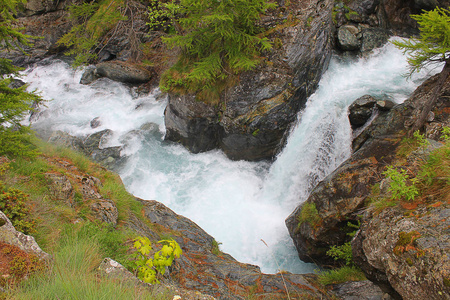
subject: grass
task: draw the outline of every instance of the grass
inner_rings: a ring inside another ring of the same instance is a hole
[[[338,269],[331,270],[322,272],[318,276],[318,282],[323,285],[336,284],[342,283],[348,281],[357,281],[366,280],[364,273],[358,268],[354,266],[345,266]]]
[[[35,275],[15,288],[7,295],[8,299],[130,299],[170,299],[174,296],[168,291],[158,294],[142,286],[136,286],[127,282],[115,279],[111,279],[101,275],[97,271],[98,266],[105,255],[105,245],[102,240],[98,235],[105,237],[105,233],[96,230],[90,222],[85,223],[66,225],[58,243],[58,248],[54,255],[53,267],[46,272]]]
[[[72,150],[53,146],[41,141],[36,141],[42,154],[33,159],[17,158],[9,162],[3,161],[0,165],[0,181],[6,189],[12,188],[21,190],[27,195],[25,203],[36,225],[33,235],[42,249],[53,256],[52,268],[32,277],[24,283],[12,285],[6,299],[166,299],[171,298],[169,294],[157,295],[142,287],[136,287],[127,283],[102,277],[96,270],[101,260],[107,256],[127,267],[131,264],[128,252],[131,247],[131,240],[137,236],[124,226],[131,214],[143,219],[141,212],[142,204],[126,191],[119,176],[92,162],[86,157]],[[96,177],[102,182],[96,186],[103,198],[111,199],[118,208],[120,221],[115,228],[108,224],[102,223],[95,218],[81,191],[81,178],[87,174]],[[74,190],[73,204],[63,199],[57,199],[51,192],[51,183],[44,173],[52,173],[65,175],[71,183]]]

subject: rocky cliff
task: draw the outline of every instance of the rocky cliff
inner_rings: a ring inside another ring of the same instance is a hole
[[[354,152],[350,158],[316,186],[305,203],[297,208],[285,221],[301,258],[306,261],[314,261],[326,265],[332,265],[335,261],[325,253],[331,246],[343,244],[351,238],[346,234],[351,230],[346,223],[361,221],[361,229],[352,243],[354,259],[365,272],[368,278],[382,284],[393,287],[395,291],[405,299],[425,299],[429,297],[436,299],[447,299],[449,262],[446,253],[448,253],[448,214],[449,196],[448,187],[439,188],[442,193],[429,195],[427,190],[416,203],[394,202],[377,211],[380,200],[391,197],[386,191],[386,182],[382,180],[387,166],[392,165],[408,170],[412,176],[418,176],[422,172],[420,168],[429,158],[424,154],[419,155],[410,152],[419,147],[407,143],[407,133],[427,99],[434,90],[438,75],[427,81],[415,91],[413,95],[402,104],[395,106],[388,112],[382,112],[353,142]],[[450,125],[448,96],[450,92],[450,80],[448,77],[446,83],[440,94],[436,105],[425,126],[425,136],[434,140],[439,140],[442,128]],[[441,167],[445,170],[448,163],[448,153],[444,155]],[[442,142],[430,142],[435,147],[444,147]],[[381,194],[376,192],[379,185],[382,190]]]

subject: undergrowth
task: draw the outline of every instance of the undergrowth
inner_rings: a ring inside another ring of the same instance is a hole
[[[7,299],[130,299],[171,299],[173,296],[171,292],[167,290],[163,290],[159,293],[153,292],[141,286],[136,286],[124,280],[108,278],[100,275],[97,271],[98,266],[106,253],[105,244],[98,235],[105,235],[100,232],[92,235],[92,223],[87,222],[83,223],[67,225],[64,232],[59,240],[57,250],[54,255],[53,267],[46,272],[34,275],[10,292]],[[116,239],[116,243],[121,242]]]

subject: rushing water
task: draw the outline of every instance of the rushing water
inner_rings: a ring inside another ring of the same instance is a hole
[[[221,243],[221,250],[229,253],[240,261],[260,265],[263,272],[272,273],[279,269],[299,273],[313,272],[314,265],[302,263],[298,258],[285,226],[284,221],[297,205],[304,201],[314,185],[332,171],[350,155],[351,131],[347,116],[347,107],[357,98],[366,94],[388,98],[401,103],[428,74],[420,74],[408,82],[402,75],[408,71],[405,56],[391,45],[377,50],[368,58],[349,61],[333,59],[316,92],[309,100],[289,138],[286,146],[272,165],[262,162],[229,161],[219,150],[192,155],[181,146],[163,141],[165,131],[163,116],[166,100],[150,95],[143,97],[134,97],[127,86],[103,78],[88,86],[79,85],[81,71],[76,72],[63,62],[56,61],[49,65],[32,68],[24,72],[24,79],[30,83],[30,90],[38,89],[45,99],[51,99],[33,123],[34,128],[42,132],[61,130],[76,136],[82,136],[106,129],[114,130],[114,136],[103,146],[126,145],[122,154],[130,156],[127,163],[119,172],[128,190],[139,198],[159,200],[176,212],[193,220]],[[91,128],[90,121],[98,117],[102,125],[95,129]]]

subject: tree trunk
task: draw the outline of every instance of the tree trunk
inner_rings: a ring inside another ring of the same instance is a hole
[[[447,59],[445,63],[444,67],[439,76],[438,80],[429,100],[424,104],[422,110],[413,125],[410,131],[408,132],[411,137],[415,131],[420,130],[425,123],[427,119],[429,113],[432,109],[436,103],[438,98],[445,83],[450,74],[450,59]]]

